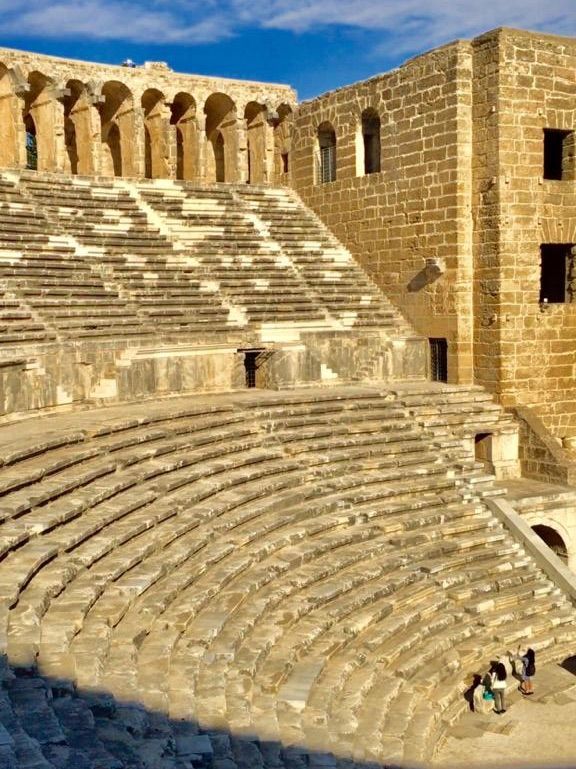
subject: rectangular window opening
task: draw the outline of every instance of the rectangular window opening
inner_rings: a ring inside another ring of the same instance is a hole
[[[555,129],[544,129],[544,162],[543,175],[544,179],[561,181],[575,178],[574,167],[575,167],[574,158],[574,132],[565,130]]]
[[[573,291],[576,287],[576,274],[574,270],[573,244],[542,244],[540,248],[541,254],[540,287],[540,295],[539,300],[541,304],[564,303],[573,302]]]
[[[430,353],[431,375],[432,381],[447,382],[448,378],[448,346],[446,338],[429,338]]]
[[[281,153],[282,171],[285,174],[289,172],[289,153],[285,152],[286,153]]]

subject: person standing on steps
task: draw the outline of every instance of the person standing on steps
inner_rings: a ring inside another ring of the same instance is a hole
[[[521,677],[523,678],[519,688],[520,692],[525,695],[532,695],[534,691],[532,679],[536,672],[535,663],[535,652],[532,648],[528,648],[525,654],[521,656],[522,668]]]
[[[505,701],[505,697],[507,673],[505,665],[500,660],[492,666],[491,672],[492,690],[494,697],[494,712],[498,714],[502,714],[506,712]]]

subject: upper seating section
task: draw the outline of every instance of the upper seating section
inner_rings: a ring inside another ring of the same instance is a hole
[[[165,181],[130,183],[124,181],[7,171],[0,180],[0,279],[6,304],[5,342],[48,341],[96,337],[191,338],[198,340],[286,325],[301,331],[330,330],[340,332],[368,326],[393,336],[407,333],[406,324],[348,254],[294,196],[281,189],[253,189],[249,195],[243,187],[199,187],[186,183]]]
[[[265,755],[265,742],[331,753],[334,767],[372,761],[417,763],[427,758],[444,721],[464,706],[461,683],[480,665],[526,638],[539,651],[541,660],[563,657],[576,638],[575,611],[485,507],[482,496],[494,493],[492,480],[461,443],[458,415],[467,415],[471,429],[498,430],[508,422],[499,409],[481,403],[477,391],[438,386],[425,390],[349,388],[186,398],[44,419],[41,436],[32,419],[13,438],[5,425],[0,456],[0,542],[0,602],[6,607],[1,630],[11,664],[29,667],[36,663],[46,676],[74,679],[81,687],[96,688],[178,718],[193,718],[216,746],[219,731],[251,736],[254,766],[280,767]]]
[[[406,327],[399,315],[349,254],[294,194],[283,188],[232,187],[212,190],[199,188],[189,184],[165,181],[157,184],[142,182],[137,185],[143,199],[161,214],[169,229],[182,245],[195,255],[208,274],[218,283],[220,291],[245,309],[250,319],[275,322],[283,316],[295,323],[324,319],[325,327],[344,329],[369,326],[406,332]]]

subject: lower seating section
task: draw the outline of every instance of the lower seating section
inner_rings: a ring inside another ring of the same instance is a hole
[[[429,758],[442,729],[466,708],[463,692],[467,678],[499,655],[529,640],[542,661],[567,657],[576,642],[576,611],[483,504],[483,496],[498,492],[462,437],[464,422],[470,433],[508,429],[507,417],[475,388],[395,386],[345,387],[183,398],[67,415],[0,429],[0,631],[15,678],[6,671],[0,711],[0,750],[11,760],[27,755],[25,767],[212,767],[219,769],[330,767],[348,769],[395,763],[417,764]],[[82,739],[74,743],[72,724],[82,731]],[[23,719],[28,706],[39,718]]]

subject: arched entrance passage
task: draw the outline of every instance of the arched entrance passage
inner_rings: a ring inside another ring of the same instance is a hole
[[[0,143],[0,166],[4,168],[16,167],[20,164],[22,155],[19,151],[19,145],[23,138],[22,111],[23,102],[16,93],[13,74],[4,64],[0,64],[0,128],[2,139]]]
[[[208,98],[205,104],[207,149],[206,168],[206,180],[232,182],[237,181],[239,177],[238,145],[237,121],[235,104],[227,95],[220,93],[215,93]]]
[[[97,115],[90,97],[84,84],[76,80],[69,80],[66,85],[69,94],[63,99],[65,120],[64,128],[65,132],[65,143],[67,158],[67,171],[73,174],[85,174],[89,175],[95,173],[95,156],[94,137],[97,132]]]
[[[115,81],[109,81],[101,88],[105,101],[100,107],[101,123],[102,151],[102,174],[112,176],[137,176],[137,170],[135,140],[135,127],[133,97],[128,88],[122,83]]]
[[[335,131],[331,123],[327,122],[323,122],[318,128],[318,164],[317,181],[320,183],[328,183],[336,180],[336,136]]]
[[[274,125],[274,177],[277,182],[286,182],[290,169],[291,136],[292,130],[293,112],[289,105],[283,104],[278,107],[277,114],[278,116]]]
[[[557,530],[549,526],[542,524],[538,524],[531,527],[533,530],[558,557],[566,564],[568,560],[568,555],[566,543]]]
[[[41,73],[35,71],[30,74],[28,80],[30,87],[24,100],[23,116],[26,129],[26,141],[27,163],[28,167],[35,167],[31,155],[32,148],[35,143],[36,155],[36,169],[40,171],[48,171],[59,170],[56,145],[57,128],[62,129],[62,106],[54,97],[54,85],[52,80]]]
[[[177,156],[176,161],[176,179],[193,180],[198,179],[198,129],[196,115],[196,102],[190,94],[184,93],[178,93],[172,102],[170,123],[175,127]]]
[[[144,115],[145,151],[145,177],[150,178],[165,178],[170,177],[168,161],[168,128],[164,94],[156,89],[147,89],[142,96],[141,103]]]
[[[248,183],[258,184],[267,181],[267,169],[266,165],[267,147],[267,135],[268,127],[266,106],[255,102],[250,102],[246,107],[244,115],[246,121],[247,131],[248,171]]]

